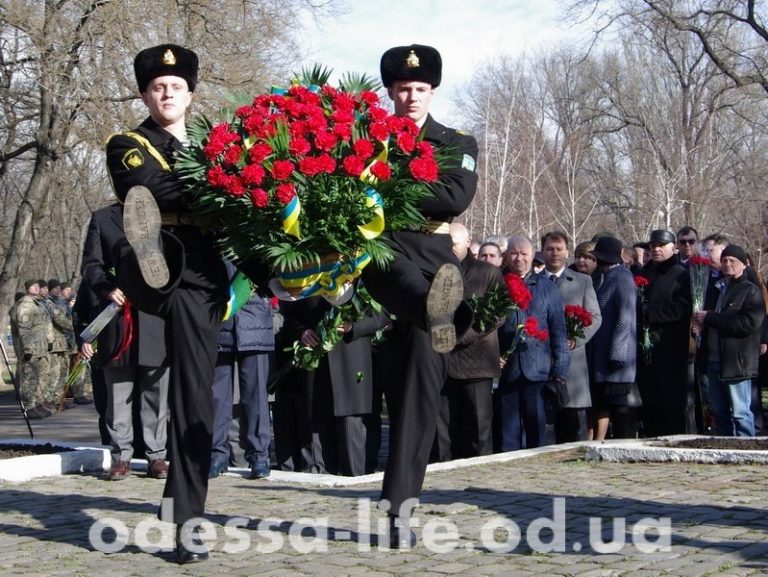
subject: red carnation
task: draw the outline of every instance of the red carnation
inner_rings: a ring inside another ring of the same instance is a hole
[[[320,132],[315,135],[314,142],[315,146],[320,150],[325,151],[331,151],[337,143],[338,139],[333,133],[325,132]]]
[[[224,188],[227,176],[226,173],[221,165],[214,165],[207,173],[207,180],[209,184],[213,187],[218,188]]]
[[[391,169],[388,164],[381,161],[377,160],[372,165],[370,170],[372,175],[378,179],[384,181],[388,180],[391,176]]]
[[[231,196],[235,198],[239,198],[245,195],[245,187],[242,181],[237,176],[233,175],[227,175],[227,178],[224,184],[225,191]]]
[[[540,341],[544,341],[548,339],[549,335],[547,329],[539,328],[538,321],[535,317],[528,317],[525,322],[523,328],[524,333],[532,338]]]
[[[263,180],[266,173],[263,167],[258,164],[248,164],[242,171],[242,181],[248,186],[258,186]]]
[[[331,174],[335,171],[336,167],[336,162],[331,155],[325,153],[318,156],[318,164],[319,162],[321,172],[325,172],[327,174]]]
[[[359,157],[364,160],[368,158],[373,154],[374,150],[374,144],[370,140],[364,139],[359,139],[353,143],[353,147],[355,154]]]
[[[249,149],[249,158],[252,163],[262,163],[265,159],[271,155],[273,151],[270,145],[264,142],[261,142],[256,144]]]
[[[275,179],[280,181],[288,179],[292,174],[295,168],[294,163],[289,160],[277,160],[273,163],[272,170],[272,175]]]
[[[376,106],[371,106],[367,112],[368,116],[375,121],[384,121],[389,115],[387,111],[383,108]]]
[[[352,125],[344,123],[345,124],[336,124],[333,129],[333,134],[343,141],[347,141],[351,140],[352,136]]]
[[[389,130],[385,122],[375,122],[370,125],[369,131],[370,135],[374,140],[381,141],[385,141],[389,136]]]
[[[289,146],[289,152],[293,155],[298,156],[302,156],[310,152],[311,148],[310,142],[304,138],[296,137],[291,139]]]
[[[416,157],[409,164],[410,171],[414,178],[419,181],[430,182],[436,182],[438,175],[438,166],[435,160],[429,157]]]
[[[291,183],[284,183],[276,186],[276,197],[280,202],[284,204],[288,204],[296,194],[295,186]]]
[[[343,159],[343,166],[345,171],[349,176],[356,177],[360,176],[364,169],[364,161],[360,158],[354,155],[350,155]]]
[[[357,103],[353,97],[349,94],[344,92],[338,92],[335,96],[333,100],[334,107],[341,111],[353,111],[355,108]]]
[[[520,276],[512,273],[508,273],[504,275],[504,280],[510,297],[512,301],[518,308],[523,310],[527,309],[532,299],[530,291]]]
[[[708,266],[711,264],[711,260],[706,257],[698,255],[692,255],[689,259],[688,264],[692,266]]]
[[[318,174],[322,171],[322,167],[317,157],[313,156],[308,156],[299,160],[299,171],[304,175],[310,177],[314,176]]]
[[[253,205],[259,208],[263,208],[266,207],[269,201],[269,197],[266,191],[260,188],[258,188],[253,190],[250,194],[251,201]]]
[[[241,160],[243,151],[241,147],[235,145],[228,148],[224,154],[223,161],[224,164],[234,166],[238,164]]]
[[[414,136],[408,133],[403,132],[397,135],[397,145],[403,152],[407,154],[411,154],[415,149],[416,144],[416,140]]]
[[[639,275],[635,275],[633,278],[636,287],[639,288],[647,287],[650,283],[650,282],[646,277]]]
[[[379,99],[378,95],[372,91],[362,91],[359,98],[369,106],[373,106],[379,103]]]
[[[244,105],[246,106],[241,106],[237,108],[235,112],[235,116],[241,118],[246,118],[255,112],[253,107],[249,105]]]
[[[429,157],[433,157],[434,153],[434,149],[431,143],[424,141],[417,141],[416,148],[417,152],[420,156]]]

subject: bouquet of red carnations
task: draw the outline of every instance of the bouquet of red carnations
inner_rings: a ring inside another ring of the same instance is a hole
[[[469,300],[474,313],[474,327],[479,333],[484,333],[496,327],[497,323],[514,311],[520,309],[525,310],[529,306],[532,296],[529,290],[519,275],[507,272],[504,276],[504,285],[495,283],[490,286],[484,295],[472,295]]]
[[[650,328],[644,319],[640,318],[640,335],[638,339],[643,355],[644,364],[650,364],[652,357],[652,353],[653,343]],[[638,294],[638,298],[641,305],[647,302],[647,298],[645,294],[646,288],[650,285],[650,281],[645,277],[641,275],[635,275],[633,278]]]
[[[267,263],[278,278],[280,287],[296,299],[316,295],[337,296],[371,261],[385,267],[394,255],[382,232],[414,227],[425,221],[417,208],[420,202],[431,195],[445,155],[420,139],[418,126],[408,118],[391,115],[381,105],[371,79],[346,75],[337,88],[327,83],[331,71],[317,66],[287,88],[273,88],[270,93],[259,94],[225,113],[224,119],[217,122],[199,116],[189,128],[190,143],[176,164],[192,200],[192,210],[210,216],[225,255],[236,263],[255,258]]]
[[[565,305],[565,315],[567,332],[568,338],[572,339],[585,337],[584,329],[592,325],[592,316],[590,312],[580,305]]]

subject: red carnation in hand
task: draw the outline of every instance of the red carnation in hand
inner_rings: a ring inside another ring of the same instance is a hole
[[[391,176],[391,169],[388,164],[377,160],[373,164],[370,170],[372,175],[378,179],[384,181],[388,180]]]
[[[706,257],[698,255],[692,255],[689,259],[688,264],[692,266],[708,266],[711,264],[711,260]]]
[[[280,202],[284,204],[288,204],[296,194],[295,186],[291,183],[284,183],[276,186],[276,197]]]
[[[284,180],[289,179],[295,169],[294,163],[289,160],[277,160],[273,163],[272,172],[272,176],[277,180]]]
[[[260,188],[252,190],[250,196],[252,204],[258,208],[262,208],[266,207],[269,201],[269,197],[266,191]]]
[[[650,282],[646,277],[639,275],[635,275],[633,278],[636,287],[641,288],[649,286]]]
[[[431,143],[424,141],[418,141],[416,147],[417,151],[420,156],[432,158],[434,155],[434,148]]]
[[[416,144],[416,140],[414,136],[408,133],[402,132],[397,137],[397,145],[403,152],[407,154],[411,154],[415,149]]]
[[[523,310],[527,309],[532,299],[530,291],[520,276],[512,273],[508,273],[504,275],[504,280],[510,297],[513,303],[519,308]]]
[[[543,341],[547,340],[549,336],[548,330],[539,327],[537,318],[533,317],[526,318],[523,328],[523,330],[527,335],[536,340]]]

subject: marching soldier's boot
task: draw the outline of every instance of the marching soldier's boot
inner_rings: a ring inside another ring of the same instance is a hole
[[[160,235],[161,215],[155,199],[149,189],[143,186],[134,186],[129,189],[125,198],[123,216],[123,226],[126,237],[136,255],[141,273],[147,285],[152,288],[158,289],[166,285],[170,279],[169,270],[162,252]]]
[[[184,529],[184,526],[178,526],[176,534],[176,562],[179,564],[186,564],[197,563],[205,561],[209,558],[209,554],[202,541],[199,537],[199,528]]]

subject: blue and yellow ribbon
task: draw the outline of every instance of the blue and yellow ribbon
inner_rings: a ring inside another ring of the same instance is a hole
[[[349,261],[338,260],[308,267],[298,271],[288,271],[280,273],[278,277],[281,285],[287,289],[301,289],[297,298],[326,295],[331,296],[338,296],[343,290],[345,284],[354,281],[362,272],[363,268],[371,262],[371,256],[366,252]]]
[[[295,195],[289,203],[283,208],[282,215],[282,225],[284,232],[300,240],[301,238],[298,219],[301,209],[301,204],[298,195]]]
[[[384,230],[385,222],[383,207],[383,200],[380,194],[372,188],[367,188],[365,192],[367,197],[366,200],[366,206],[370,207],[374,207],[375,216],[371,221],[363,225],[358,225],[358,229],[366,240],[372,240],[381,234]]]

